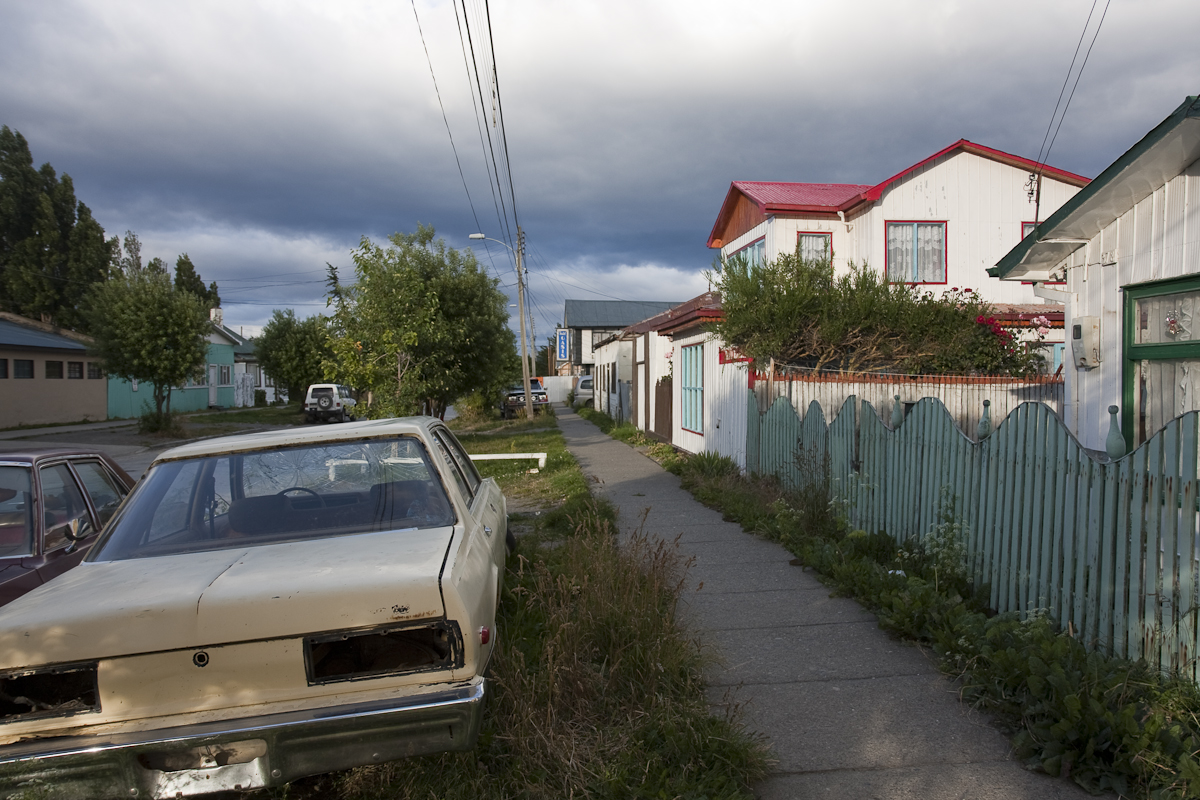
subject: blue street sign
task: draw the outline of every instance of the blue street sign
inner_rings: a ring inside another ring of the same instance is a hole
[[[568,329],[561,328],[556,330],[557,340],[557,351],[556,360],[565,362],[569,360],[569,333]]]

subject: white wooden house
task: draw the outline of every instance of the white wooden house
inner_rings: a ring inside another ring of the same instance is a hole
[[[1123,433],[1129,446],[1140,445],[1172,419],[1200,405],[1200,99],[1191,97],[997,262],[991,273],[1010,286],[1028,282],[1067,282],[1056,293],[1065,304],[1068,356],[1064,421],[1086,448],[1103,449],[1110,425],[1108,406],[1120,406]]]
[[[568,330],[570,375],[593,374],[595,366],[603,362],[596,357],[595,349],[601,343],[631,325],[675,306],[677,301],[647,301],[583,300],[567,299],[564,304],[563,326]]]
[[[811,257],[830,255],[836,273],[844,272],[852,262],[883,270],[893,281],[916,284],[937,291],[953,287],[972,288],[992,303],[1017,304],[1040,303],[1030,285],[989,281],[986,270],[1024,237],[1039,215],[1044,219],[1089,182],[1085,177],[1050,167],[1042,167],[1040,207],[1027,194],[1026,184],[1037,165],[1032,161],[961,139],[945,149],[875,185],[735,181],[731,185],[707,242],[710,248],[720,249],[722,260],[738,254],[766,261],[797,250]]]

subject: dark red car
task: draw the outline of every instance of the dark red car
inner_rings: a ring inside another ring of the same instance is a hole
[[[22,451],[0,453],[0,605],[6,604],[80,563],[101,530],[134,485],[133,479],[107,455],[98,451],[68,448],[30,448]]]

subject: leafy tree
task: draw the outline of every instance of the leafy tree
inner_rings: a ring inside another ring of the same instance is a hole
[[[335,311],[331,324],[331,342],[334,358],[327,362],[326,375],[370,393],[367,414],[376,417],[420,412],[441,416],[449,404],[475,389],[491,396],[520,369],[513,332],[507,327],[507,298],[498,288],[498,281],[481,270],[472,253],[448,248],[430,226],[419,226],[416,234],[392,234],[385,249],[364,238],[354,254],[356,283],[342,284],[335,268],[330,266],[330,302]]]
[[[126,268],[117,267],[108,281],[93,286],[85,302],[85,313],[89,330],[95,339],[94,350],[108,374],[152,384],[156,421],[170,420],[170,389],[200,375],[206,361],[207,347],[206,336],[210,329],[209,310],[202,300],[189,292],[176,290],[166,271],[141,266],[137,247],[116,260]],[[136,237],[129,233],[125,241],[136,244]]]
[[[550,346],[543,346],[537,349],[534,361],[534,375],[542,376],[550,374],[549,358],[550,350]]]
[[[300,398],[309,384],[324,382],[324,363],[332,358],[333,354],[329,344],[328,319],[317,314],[300,322],[292,309],[276,310],[259,337],[255,339],[256,354],[263,371],[274,379],[276,385],[285,387],[290,399]]]
[[[85,204],[76,201],[72,179],[64,173],[60,179],[49,163],[35,170],[27,141],[21,134],[3,126],[0,130],[0,308],[32,317],[44,316],[65,327],[76,328],[85,323],[81,303],[92,284],[105,280],[116,239],[106,242],[103,231]]]
[[[175,285],[176,289],[190,292],[204,300],[210,308],[218,308],[221,304],[216,281],[210,283],[207,288],[187,253],[183,253],[177,258],[175,274]]]

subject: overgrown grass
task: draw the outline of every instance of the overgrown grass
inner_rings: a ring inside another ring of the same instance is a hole
[[[589,407],[574,409],[578,415],[599,427],[602,432],[607,434],[616,426],[616,422],[608,414]]]
[[[341,779],[337,794],[346,798],[578,798],[752,797],[747,784],[764,772],[763,750],[756,741],[739,732],[734,721],[709,715],[698,676],[701,666],[696,645],[673,622],[681,571],[672,547],[636,537],[619,547],[609,508],[595,507],[574,519],[575,529],[555,547],[525,545],[509,575],[503,603],[503,639],[492,666],[495,692],[477,751],[466,754],[448,754],[350,771]]]
[[[896,542],[889,536],[850,529],[834,503],[823,466],[800,456],[805,485],[799,492],[785,492],[774,479],[742,478],[732,461],[709,454],[684,459],[675,465],[686,489],[751,532],[781,542],[840,593],[854,597],[877,614],[882,628],[931,648],[939,655],[943,669],[960,680],[964,699],[993,713],[1012,736],[1015,752],[1030,768],[1073,779],[1089,791],[1114,791],[1125,797],[1174,798],[1200,797],[1200,691],[1193,682],[1163,676],[1147,666],[1091,652],[1042,614],[1023,620],[1014,614],[995,615],[986,608],[987,587],[972,585],[961,553],[967,530],[949,502],[943,502],[943,516],[922,542]]]
[[[305,418],[301,404],[293,404],[243,408],[218,411],[208,411],[185,415],[186,420],[199,424],[211,424],[217,422],[266,424],[279,425],[296,425],[305,423]]]
[[[580,513],[591,498],[585,478],[567,449],[561,432],[556,429],[508,435],[482,434],[457,434],[468,453],[512,453],[547,452],[546,466],[533,475],[528,470],[538,467],[535,460],[502,460],[477,462],[476,466],[484,477],[495,477],[508,501],[510,510],[541,511],[534,520],[539,526],[563,523],[567,516]]]
[[[675,620],[684,567],[673,545],[650,542],[639,533],[618,539],[612,506],[591,500],[585,480],[558,431],[462,437],[468,452],[548,452],[546,469],[529,476],[526,462],[480,462],[480,471],[495,477],[507,493],[525,494],[531,501],[558,506],[539,515],[534,530],[520,537],[517,553],[509,559],[499,616],[500,638],[490,669],[490,696],[479,743],[474,751],[416,758],[300,781],[274,794],[278,797],[351,800],[485,800],[505,798],[753,798],[749,783],[765,775],[767,761],[764,743],[744,732],[734,716],[713,716],[703,693],[701,648]]]
[[[553,407],[526,419],[522,409],[520,417],[508,420],[503,419],[497,414],[460,416],[445,423],[460,436],[465,433],[497,432],[506,434],[523,431],[550,428],[555,426]]]

